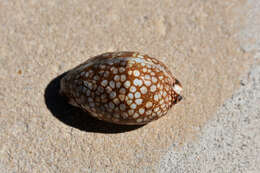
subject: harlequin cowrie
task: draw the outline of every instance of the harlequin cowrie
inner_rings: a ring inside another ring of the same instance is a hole
[[[182,87],[180,83],[163,63],[158,60],[147,55],[142,55],[137,52],[109,52],[97,56],[90,59],[71,70],[61,79],[61,84],[60,93],[68,98],[69,103],[88,112],[93,116],[101,120],[118,124],[133,125],[139,125],[148,123],[165,115],[171,107],[182,99],[181,93]]]

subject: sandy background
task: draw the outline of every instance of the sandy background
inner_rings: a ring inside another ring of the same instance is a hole
[[[156,172],[161,158],[173,144],[177,148],[181,148],[185,142],[198,142],[198,135],[207,122],[215,116],[219,106],[223,104],[241,84],[240,77],[248,72],[250,65],[254,60],[252,50],[241,46],[241,42],[255,42],[254,38],[248,37],[239,38],[238,36],[248,23],[246,15],[249,8],[247,1],[239,0],[179,1],[175,0],[155,1],[122,1],[118,0],[110,1],[101,0],[77,1],[46,0],[38,1],[4,1],[0,3],[0,168],[1,172]],[[98,121],[67,105],[57,94],[60,75],[92,56],[105,52],[118,50],[137,51],[157,57],[167,64],[176,77],[181,81],[184,87],[184,95],[185,99],[171,110],[168,116],[142,127],[131,127],[115,126]]]
[[[218,109],[213,118],[211,118],[198,134],[196,142],[193,141],[187,142],[181,147],[177,148],[174,142],[165,155],[161,157],[157,171],[158,172],[166,173],[175,172],[212,172],[216,173],[231,172],[256,173],[260,172],[260,102],[260,19],[260,1],[256,0],[249,0],[246,4],[247,11],[244,15],[246,16],[246,25],[242,29],[238,37],[240,41],[240,45],[243,50],[247,52],[254,51],[253,62],[249,71],[242,76],[240,83],[240,88],[233,93],[231,98],[227,99]]]

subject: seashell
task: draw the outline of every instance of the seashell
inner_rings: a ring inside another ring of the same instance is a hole
[[[61,79],[61,84],[60,93],[68,98],[69,103],[86,111],[98,119],[117,124],[132,125],[139,125],[148,123],[161,117],[167,114],[168,110],[182,99],[181,93],[182,87],[180,83],[163,63],[158,60],[147,55],[142,55],[137,52],[112,52],[99,55],[90,59],[71,70]]]

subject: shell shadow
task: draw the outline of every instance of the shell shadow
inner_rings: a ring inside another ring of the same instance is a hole
[[[62,77],[66,75],[67,71],[52,80],[47,86],[45,90],[44,99],[45,97],[45,103],[47,107],[50,111],[54,117],[61,121],[65,124],[83,131],[89,132],[100,133],[121,133],[134,130],[139,128],[143,126],[144,125],[119,125],[101,121],[93,117],[88,113],[83,111],[80,109],[70,105],[66,102],[66,98],[60,95],[59,93],[60,85],[60,81]]]

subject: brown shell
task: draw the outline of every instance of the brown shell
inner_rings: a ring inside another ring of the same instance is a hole
[[[135,125],[145,124],[164,116],[172,106],[181,100],[180,92],[182,88],[180,82],[176,80],[166,66],[161,62],[154,58],[134,52],[113,52],[111,53],[107,53],[91,58],[82,64],[69,71],[62,79],[60,93],[68,97],[69,99],[69,103],[91,113],[91,115],[98,118],[98,119],[118,124]]]

